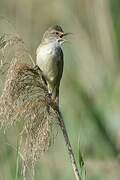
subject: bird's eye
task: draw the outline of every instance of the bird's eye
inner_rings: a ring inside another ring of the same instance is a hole
[[[54,33],[57,35],[59,35],[59,33],[57,32]]]

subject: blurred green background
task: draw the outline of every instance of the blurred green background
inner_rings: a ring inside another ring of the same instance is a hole
[[[65,118],[65,122],[77,161],[78,163],[78,142],[80,139],[80,146],[84,159],[87,172],[87,180],[120,180],[120,160],[119,156],[120,144],[120,50],[120,0],[43,0],[0,0],[0,33],[18,33],[24,40],[35,61],[35,51],[40,42],[43,32],[50,26],[56,24],[61,25],[65,32],[72,32],[73,34],[64,45],[65,62],[63,79],[62,80],[60,90],[60,106]],[[50,147],[49,152],[41,156],[41,158],[36,168],[36,173],[35,180],[71,180],[75,179],[69,159],[63,137],[61,132],[58,128],[58,134],[53,145]],[[0,137],[0,180],[14,180],[16,171],[16,158],[17,134],[18,130],[15,128],[9,130],[5,135],[1,130]],[[22,180],[21,171],[19,167],[19,180]]]

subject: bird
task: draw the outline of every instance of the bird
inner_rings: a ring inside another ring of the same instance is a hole
[[[59,25],[55,25],[48,28],[43,35],[41,42],[36,51],[36,64],[40,69],[42,71],[43,77],[46,83],[48,90],[49,95],[51,96],[53,101],[58,105],[59,105],[59,92],[60,82],[63,74],[64,60],[64,56],[63,52],[62,47],[63,42],[65,42],[64,36],[68,35],[70,33],[64,33],[63,29]]]

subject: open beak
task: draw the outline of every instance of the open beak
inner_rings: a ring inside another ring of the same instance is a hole
[[[66,36],[71,34],[73,34],[69,32],[67,33],[63,33],[63,36]]]
[[[66,33],[62,32],[60,35],[60,38],[64,38],[63,37],[68,35],[73,33]]]
[[[64,37],[70,34],[73,34],[71,33],[67,33],[61,32],[59,38],[60,36],[59,42],[61,42],[62,43],[67,41]]]

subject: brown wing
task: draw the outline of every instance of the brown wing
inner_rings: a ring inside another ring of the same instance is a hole
[[[64,58],[62,49],[59,47],[57,49],[57,54],[56,52],[57,57],[58,61],[57,59],[58,74],[58,75],[56,79],[57,82],[56,83],[59,88],[61,78],[62,78],[63,71],[64,63]]]

